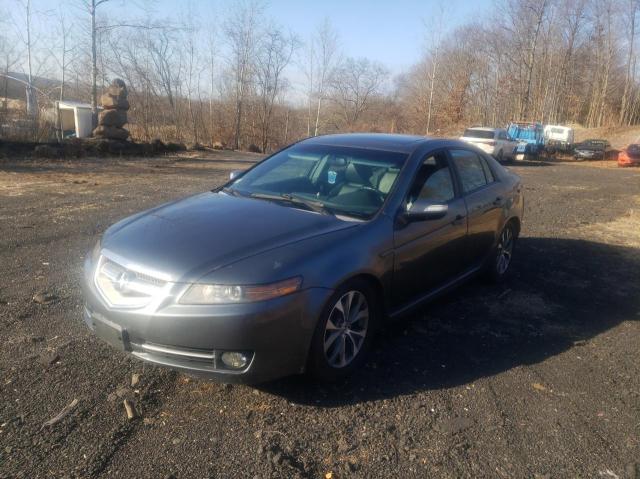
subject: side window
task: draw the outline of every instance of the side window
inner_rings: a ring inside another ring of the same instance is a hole
[[[451,200],[455,197],[455,192],[451,172],[446,158],[444,153],[438,153],[426,158],[423,162],[417,174],[408,196],[408,207],[418,199],[430,200],[436,203],[445,203]]]
[[[486,185],[488,182],[486,178],[483,163],[481,159],[476,153],[466,150],[461,150],[455,149],[450,151],[452,158],[460,177],[464,194],[468,193]]]
[[[507,135],[505,131],[501,130],[499,133],[498,138],[501,140],[508,140]]]
[[[494,174],[490,168],[488,163],[486,159],[481,157],[480,158],[484,172],[487,183],[493,183],[495,180]]]

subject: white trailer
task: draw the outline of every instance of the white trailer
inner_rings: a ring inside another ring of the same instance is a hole
[[[545,125],[544,130],[545,144],[546,148],[554,148],[563,151],[570,151],[574,143],[574,130],[569,127],[557,125]]]

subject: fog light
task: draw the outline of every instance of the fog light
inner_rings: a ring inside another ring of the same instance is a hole
[[[232,369],[240,369],[246,366],[248,362],[248,358],[245,354],[238,352],[224,352],[221,356],[222,362],[228,367]]]

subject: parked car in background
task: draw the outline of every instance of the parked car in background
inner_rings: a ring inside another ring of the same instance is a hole
[[[579,160],[605,160],[611,157],[612,153],[616,150],[613,150],[608,140],[600,139],[589,139],[575,145],[574,150],[574,159]]]
[[[361,367],[376,330],[383,320],[399,317],[480,273],[494,280],[502,280],[508,272],[520,228],[524,200],[521,179],[492,158],[461,141],[400,135],[350,134],[315,137],[298,142],[237,175],[224,186],[133,215],[110,227],[85,259],[83,286],[85,299],[84,322],[100,339],[143,360],[225,382],[258,382],[307,371],[322,379],[339,379]]]
[[[636,166],[640,166],[640,144],[631,144],[623,149],[618,153],[617,162],[619,167]]]
[[[574,130],[569,127],[557,125],[544,125],[544,131],[545,145],[548,151],[571,151],[574,141]]]
[[[473,127],[466,129],[463,135],[460,139],[466,142],[474,145],[478,147],[486,153],[492,156],[501,162],[514,159],[515,155],[515,150],[517,143],[510,138],[505,128]]]
[[[540,154],[544,152],[545,142],[543,124],[536,122],[511,122],[507,129],[508,135],[517,142],[515,157],[516,160],[524,160],[526,159],[535,160],[539,159]]]

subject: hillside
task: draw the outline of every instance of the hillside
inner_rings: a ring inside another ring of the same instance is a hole
[[[574,126],[575,132],[575,141],[578,142],[591,138],[603,138],[609,140],[614,148],[620,149],[632,143],[640,141],[640,126],[636,125],[637,126],[589,128],[583,128],[578,126]]]

